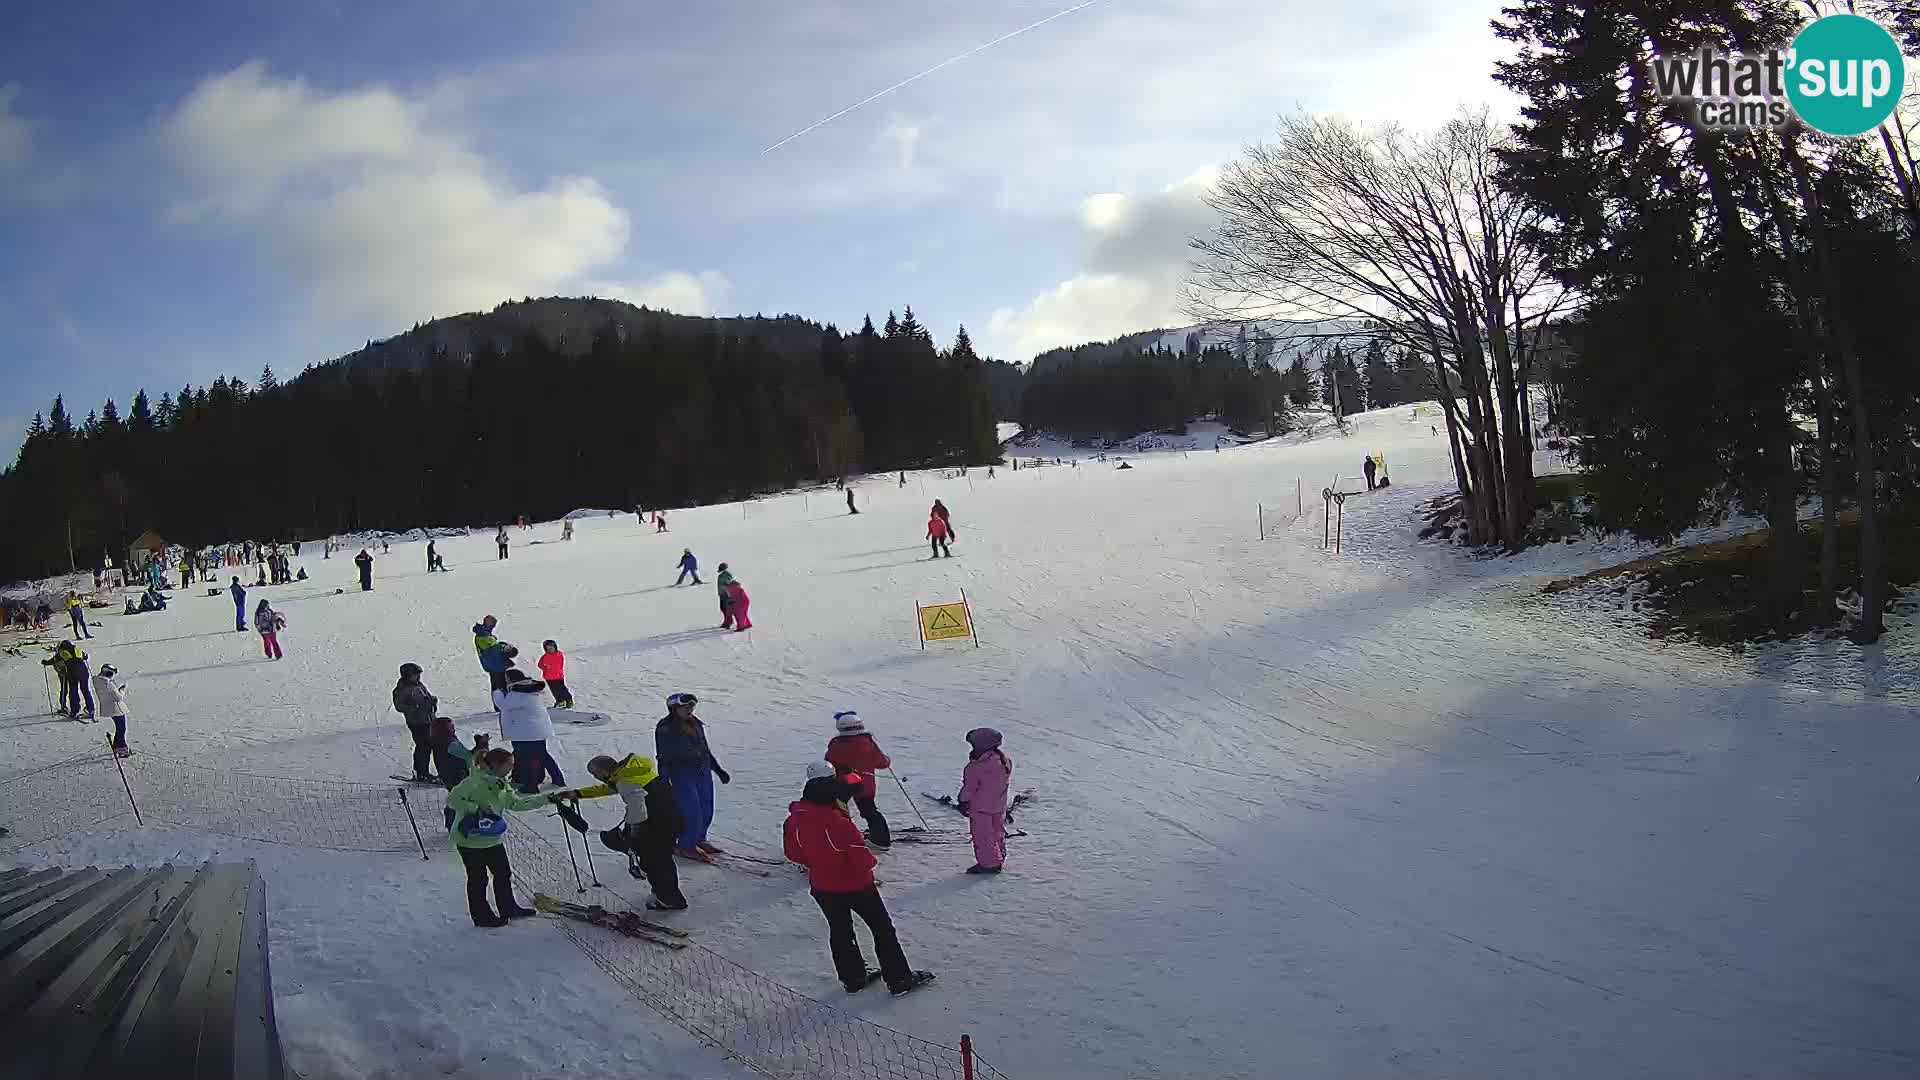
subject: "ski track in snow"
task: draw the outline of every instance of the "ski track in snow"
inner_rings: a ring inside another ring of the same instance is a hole
[[[553,524],[514,534],[512,559],[495,563],[489,534],[440,542],[452,573],[426,576],[419,543],[378,558],[375,593],[358,592],[350,556],[300,559],[313,580],[260,591],[288,614],[284,662],[261,662],[257,634],[232,632],[230,601],[184,593],[166,614],[104,618],[91,652],[129,679],[136,749],[243,772],[380,782],[405,764],[409,741],[387,698],[398,663],[420,662],[446,716],[491,718],[467,627],[492,612],[529,667],[545,636],[560,641],[581,706],[613,714],[606,727],[561,729],[555,748],[572,782],[593,753],[648,752],[666,693],[692,690],[734,784],[718,788],[717,842],[777,856],[780,822],[841,708],[858,708],[912,791],[956,788],[970,726],[1004,729],[1018,789],[1035,788],[1000,878],[968,877],[966,845],[896,845],[878,871],[911,961],[943,976],[927,994],[842,996],[830,977],[821,918],[798,875],[681,865],[696,940],[791,986],[895,1028],[947,1042],[966,1032],[1013,1077],[1913,1075],[1919,1069],[1920,927],[1909,902],[1920,882],[1910,639],[1844,668],[1839,645],[1787,646],[1747,658],[1643,639],[1606,603],[1537,595],[1545,581],[1645,553],[1613,540],[1484,559],[1415,538],[1419,502],[1448,488],[1444,444],[1402,408],[1359,416],[1354,434],[1209,452],[1129,453],[1126,473],[1106,464],[860,482],[858,517],[830,490],[675,512],[666,536],[621,517],[580,520],[568,545]],[[36,853],[59,861],[155,858],[182,845],[265,856],[283,1030],[303,1075],[544,1075],[742,1075],[614,988],[549,928],[519,927],[482,938],[499,957],[472,959],[456,864],[146,835],[84,837]],[[1318,505],[1260,543],[1254,504],[1291,504],[1297,476],[1311,495],[1372,451],[1387,453],[1394,487],[1347,500],[1342,554],[1321,551]],[[25,723],[8,728],[9,772],[73,757],[98,729]],[[965,588],[982,641],[917,644],[912,603],[956,600]],[[724,559],[753,595],[751,634],[721,634],[712,576]],[[0,704],[16,720],[44,711],[37,663],[10,660]],[[956,558],[928,561],[920,535],[933,496],[954,509]],[[477,1002],[462,986],[489,971],[533,997]],[[644,895],[618,856],[597,852],[600,880],[633,900]],[[880,803],[896,827],[919,823],[900,786],[883,776]],[[667,589],[683,545],[698,553],[704,586]],[[961,817],[914,798],[933,828],[964,836]],[[618,814],[609,800],[586,807],[597,828]],[[560,840],[551,814],[517,822]]]

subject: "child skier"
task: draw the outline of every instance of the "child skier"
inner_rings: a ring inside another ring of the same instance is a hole
[[[731,596],[729,590],[734,581],[734,577],[730,571],[728,564],[723,562],[719,566],[716,584],[720,608],[723,616],[722,629],[731,629],[733,625],[733,616],[731,612]]]
[[[103,664],[92,678],[94,696],[99,712],[112,718],[115,729],[112,745],[115,756],[127,757],[130,753],[125,739],[128,710],[124,685],[115,683],[114,677],[118,672],[112,664]]]
[[[932,972],[913,971],[904,955],[872,870],[878,864],[843,805],[861,776],[839,776],[834,766],[822,760],[808,765],[802,797],[791,804],[783,829],[783,850],[787,858],[807,869],[811,893],[828,921],[830,950],[838,979],[849,993],[857,992],[882,977],[895,995],[904,994],[934,979]],[[880,969],[868,969],[851,922],[856,914],[869,926]]]
[[[440,782],[449,790],[458,785],[470,772],[476,755],[482,755],[490,749],[488,733],[478,733],[473,737],[474,745],[470,750],[458,737],[453,720],[446,717],[435,717],[431,725],[429,739],[434,765],[438,769]]]
[[[951,557],[949,545],[950,530],[944,518],[937,514],[933,514],[928,518],[927,536],[930,541],[932,553],[930,558]]]
[[[858,781],[854,794],[854,802],[867,825],[866,838],[875,848],[890,848],[890,828],[877,807],[876,771],[890,767],[890,759],[878,746],[855,710],[844,710],[833,715],[837,734],[830,740],[824,759],[836,767],[843,779],[857,775]]]
[[[686,910],[688,904],[680,889],[672,847],[683,826],[673,783],[657,771],[653,761],[634,753],[618,760],[606,755],[595,756],[586,767],[600,783],[573,791],[555,792],[555,798],[595,799],[618,793],[626,809],[621,828],[602,832],[602,840],[608,847],[628,853],[630,875],[647,878],[653,894],[645,906],[656,911]]]
[[[276,660],[284,658],[277,640],[277,633],[287,625],[283,615],[272,609],[268,600],[262,599],[256,609],[254,616],[255,629],[263,638],[263,651],[266,658]]]
[[[685,548],[678,564],[680,572],[674,584],[676,587],[685,583],[688,576],[692,576],[692,583],[696,585],[703,584],[698,575],[697,568],[697,560],[689,548]]]
[[[656,757],[660,770],[671,784],[683,821],[674,852],[684,857],[704,860],[705,856],[723,852],[705,839],[714,815],[714,778],[718,777],[722,784],[730,783],[730,775],[717,762],[710,750],[703,722],[693,713],[698,697],[689,693],[674,693],[667,698],[669,714],[656,725]]]
[[[1005,828],[1012,764],[1001,748],[1002,733],[990,728],[976,728],[965,734],[971,749],[957,801],[958,807],[968,815],[976,863],[965,872],[972,874],[999,874],[1005,858]]]
[[[750,599],[742,583],[736,579],[726,586],[728,601],[727,613],[735,621],[734,632],[741,632],[751,629],[753,625],[749,617]]]
[[[565,681],[565,658],[554,640],[548,639],[543,642],[543,652],[536,662],[549,690],[553,693],[556,708],[573,709],[574,702]]]
[[[536,912],[518,905],[511,888],[511,869],[503,841],[507,826],[505,812],[534,809],[552,801],[547,796],[519,796],[510,791],[505,777],[515,768],[514,754],[498,747],[485,752],[469,776],[449,792],[447,807],[452,821],[448,831],[467,871],[466,890],[472,921],[476,927],[491,928],[507,925],[508,919],[533,916]],[[491,875],[497,914],[487,904],[487,877]]]

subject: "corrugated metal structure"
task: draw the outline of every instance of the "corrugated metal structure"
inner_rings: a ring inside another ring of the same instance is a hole
[[[130,1077],[146,1080],[283,1080],[287,1075],[274,1017],[268,960],[265,887],[251,864],[210,864],[142,869],[13,869],[0,871],[0,1075],[0,1079],[95,1080]]]

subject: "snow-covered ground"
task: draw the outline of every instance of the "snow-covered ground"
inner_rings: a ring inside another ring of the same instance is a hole
[[[797,878],[685,868],[696,937],[734,960],[891,1027],[950,1043],[963,1030],[1012,1077],[1914,1075],[1920,1062],[1912,1005],[1920,989],[1915,715],[1902,695],[1853,678],[1824,691],[1723,653],[1647,641],[1603,609],[1541,601],[1545,581],[1633,556],[1619,545],[1558,545],[1503,560],[1414,540],[1415,507],[1450,483],[1443,441],[1405,407],[1358,417],[1353,434],[1059,468],[861,481],[857,517],[832,490],[674,512],[666,536],[623,516],[519,531],[503,564],[486,534],[439,544],[452,573],[426,576],[420,544],[396,545],[362,595],[349,558],[301,558],[313,580],[265,591],[288,614],[284,662],[262,662],[255,635],[233,633],[228,600],[183,594],[167,613],[104,619],[91,650],[130,680],[136,751],[252,773],[380,781],[404,766],[409,740],[387,697],[398,664],[418,661],[449,716],[487,709],[467,627],[488,612],[529,658],[549,636],[562,644],[578,700],[616,716],[608,727],[562,731],[560,754],[572,779],[592,753],[648,752],[666,693],[694,691],[732,785],[720,789],[716,841],[773,855],[785,811],[840,708],[858,708],[913,790],[952,791],[973,725],[1004,729],[1018,787],[1036,791],[1002,877],[968,877],[966,847],[895,847],[879,871],[911,961],[942,974],[927,993],[844,997],[832,981],[820,915]],[[344,855],[149,834],[85,837],[23,856],[107,862],[213,848],[263,859],[284,1033],[304,1076],[741,1074],[610,985],[550,927],[470,928],[454,860]],[[39,665],[12,658],[0,687],[10,770],[72,758],[99,730],[45,721]],[[1315,491],[1383,452],[1395,486],[1347,500],[1343,554],[1321,552],[1315,512],[1260,543],[1255,509]],[[720,634],[712,587],[668,588],[687,545],[707,576],[725,559],[753,596],[753,633]],[[982,641],[918,646],[912,603],[956,600],[965,589]],[[955,558],[927,562],[923,522],[936,494],[954,510]],[[898,788],[880,793],[890,820],[915,818]]]

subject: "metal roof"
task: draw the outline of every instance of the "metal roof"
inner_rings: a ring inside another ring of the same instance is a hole
[[[99,1080],[128,1077],[174,1080],[282,1080],[287,1075],[274,1019],[267,949],[265,887],[251,864],[209,864],[141,869],[0,869],[0,1058],[0,1078]]]

